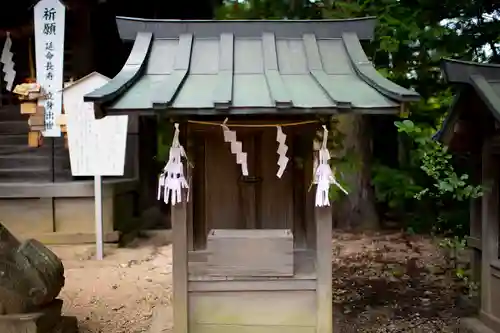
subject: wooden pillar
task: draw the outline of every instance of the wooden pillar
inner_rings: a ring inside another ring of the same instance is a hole
[[[482,216],[481,212],[482,208],[482,198],[470,198],[470,234],[467,240],[467,246],[471,249],[470,260],[473,280],[477,282],[481,281],[481,274],[482,248],[481,244],[482,232]],[[475,184],[480,184],[482,181],[482,172],[481,165],[482,158],[481,154],[476,153],[471,156],[472,166],[472,179]],[[473,302],[480,301],[481,298],[479,294],[478,297]],[[477,302],[478,308],[481,302]]]
[[[481,248],[482,236],[481,226],[482,222],[481,212],[482,208],[482,198],[472,198],[470,201],[470,234],[467,240],[467,245],[470,250],[470,261],[472,273],[472,277],[474,281],[480,281],[481,277],[481,272],[482,268],[481,264],[482,258]],[[480,299],[480,296],[476,299]],[[479,302],[477,305],[479,306]]]
[[[171,215],[173,234],[173,302],[174,333],[188,333],[188,241],[187,218],[187,203],[184,201],[172,206]]]
[[[481,310],[490,315],[492,309],[491,284],[491,261],[498,259],[498,227],[499,223],[498,216],[498,182],[499,178],[498,168],[499,170],[498,159],[492,154],[492,145],[491,140],[486,139],[483,145],[482,158],[482,183],[484,187],[484,193],[482,199],[482,235],[481,239],[482,249],[481,297]]]
[[[317,333],[333,333],[332,283],[332,251],[331,247],[332,237],[332,212],[331,207],[315,207],[316,242],[316,263],[317,285],[316,293],[317,297]]]
[[[188,251],[194,251],[194,218],[193,203],[194,179],[193,170],[189,163],[193,163],[193,161],[195,154],[195,147],[193,138],[191,136],[191,132],[189,127],[183,126],[184,141],[187,153],[187,156],[189,160],[186,164],[186,178],[190,188],[188,192],[189,197],[187,207],[187,247]]]

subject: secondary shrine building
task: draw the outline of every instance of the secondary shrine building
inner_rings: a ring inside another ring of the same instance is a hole
[[[406,103],[420,99],[418,94],[394,84],[376,71],[361,47],[360,41],[372,39],[376,21],[372,18],[344,20],[297,21],[178,21],[117,18],[121,39],[134,41],[134,46],[120,73],[104,86],[87,95],[84,100],[94,103],[96,117],[126,114],[141,118],[156,117],[169,126],[179,124],[179,138],[188,158],[182,160],[184,168],[174,174],[184,174],[189,189],[183,189],[181,201],[172,206],[174,249],[174,332],[179,333],[251,333],[261,332],[332,333],[331,246],[331,206],[319,206],[315,198],[316,186],[309,190],[317,171],[316,162],[323,166],[313,145],[316,136],[332,115],[342,112],[386,115],[399,113]],[[279,158],[285,156],[288,160],[283,175],[278,177]],[[174,140],[172,148],[180,148]],[[177,176],[170,180],[176,184]]]
[[[483,188],[483,197],[471,200],[470,211],[470,236],[467,243],[471,251],[471,261],[474,281],[480,282],[480,295],[477,300],[478,318],[468,318],[461,321],[465,332],[500,332],[500,304],[496,301],[500,295],[499,208],[500,204],[499,188],[500,176],[499,168],[500,138],[500,65],[484,64],[453,60],[444,60],[442,69],[448,83],[455,85],[458,89],[450,110],[437,137],[454,152],[468,155],[468,161],[473,170],[472,179],[475,183],[482,184]]]

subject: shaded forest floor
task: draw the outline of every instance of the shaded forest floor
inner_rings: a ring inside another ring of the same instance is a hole
[[[381,234],[354,234],[335,232],[333,239],[333,292],[335,333],[360,332],[453,332],[461,312],[455,305],[461,287],[454,277],[455,273],[447,268],[448,264],[430,238],[416,236],[408,237],[399,233]],[[169,308],[171,301],[172,268],[171,263],[171,245],[166,245],[164,235],[154,238],[137,240],[128,248],[108,249],[106,259],[100,263],[92,259],[93,251],[91,246],[54,247],[54,251],[61,257],[65,265],[67,282],[61,296],[65,300],[64,313],[78,317],[82,333],[92,332],[121,333],[147,332],[155,306]],[[171,320],[166,312],[165,317],[165,332],[169,332]]]
[[[335,233],[333,241],[333,283],[334,319],[337,333],[358,332],[454,332],[460,315],[466,315],[465,310],[456,307],[457,300],[463,287],[456,277],[455,271],[449,267],[450,263],[444,258],[443,253],[429,237],[407,236],[400,233],[376,234],[359,234]]]

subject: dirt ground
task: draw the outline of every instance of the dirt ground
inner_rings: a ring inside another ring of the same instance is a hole
[[[359,332],[453,332],[460,313],[454,306],[460,289],[437,248],[429,238],[414,236],[410,238],[399,233],[381,234],[354,234],[335,232],[333,243],[333,254],[334,320],[336,333]],[[64,301],[64,313],[79,318],[80,333],[126,333],[147,332],[154,308],[167,306],[171,303],[172,263],[171,245],[165,245],[165,236],[161,235],[147,239],[138,239],[126,248],[108,248],[105,260],[98,262],[93,259],[93,246],[60,246],[51,248],[63,259],[66,270],[66,285],[61,294]]]

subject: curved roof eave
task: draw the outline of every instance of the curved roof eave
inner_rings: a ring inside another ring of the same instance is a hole
[[[357,74],[362,80],[385,96],[402,103],[418,101],[421,97],[418,93],[402,87],[389,80],[379,73],[368,58],[362,47],[358,38],[355,33],[350,32],[348,33],[344,33],[342,37],[344,44],[352,64]]]
[[[150,50],[152,45],[153,37],[152,33],[146,32],[142,32],[137,34],[136,40],[129,56],[125,64],[119,73],[115,77],[102,87],[84,96],[84,101],[89,102],[94,102],[95,114],[97,118],[101,118],[105,116],[103,104],[112,102],[121,96],[132,85],[140,78],[145,69]]]

